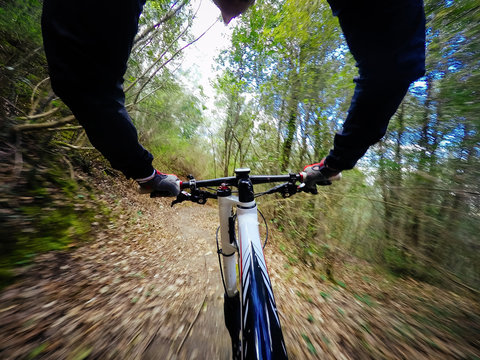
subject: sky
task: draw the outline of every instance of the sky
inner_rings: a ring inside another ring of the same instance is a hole
[[[183,55],[184,59],[181,67],[184,72],[187,71],[190,76],[184,80],[186,86],[194,90],[199,84],[203,87],[206,95],[213,101],[214,91],[211,82],[214,80],[216,73],[213,67],[215,57],[219,54],[222,49],[228,48],[232,31],[235,23],[235,18],[227,27],[220,19],[220,11],[211,0],[196,0],[191,3],[194,10],[199,9],[192,26],[192,34],[197,38],[216,21],[215,25],[200,39],[195,43],[184,50]]]

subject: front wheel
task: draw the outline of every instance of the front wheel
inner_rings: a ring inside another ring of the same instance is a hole
[[[234,296],[230,297],[226,294],[224,296],[224,314],[225,324],[230,336],[232,344],[232,360],[242,360],[241,353],[241,339],[240,341],[241,321],[240,294],[237,292]]]

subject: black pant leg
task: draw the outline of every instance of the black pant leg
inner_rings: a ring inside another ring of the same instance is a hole
[[[350,50],[357,62],[359,76],[355,79],[356,87],[342,131],[335,135],[334,146],[327,158],[328,165],[341,170],[351,169],[370,147],[384,136],[390,119],[397,109],[406,93],[410,84],[424,74],[425,68],[425,19],[422,0],[372,0],[368,1],[330,0],[331,8],[338,17]]]
[[[143,8],[145,0],[69,0],[44,0],[42,19],[42,27],[45,50],[48,62],[52,86],[55,92],[70,108],[80,123],[84,127],[91,142],[111,163],[113,167],[120,170],[128,177],[138,178],[149,176],[153,172],[152,161],[154,157],[139,144],[136,130],[125,108],[125,96],[123,90],[123,77],[125,73],[134,38],[138,28],[138,19]]]

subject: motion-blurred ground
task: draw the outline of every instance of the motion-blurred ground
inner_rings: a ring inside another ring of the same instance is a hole
[[[168,201],[138,196],[131,185],[114,183],[112,178],[99,177],[100,198],[114,210],[110,226],[99,229],[96,240],[69,252],[52,252],[39,256],[33,265],[21,270],[17,282],[0,292],[0,359],[227,359],[231,358],[229,338],[223,323],[223,292],[218,267],[215,244],[217,216],[215,207],[186,204],[171,208]],[[463,296],[412,280],[392,278],[362,262],[337,251],[327,258],[329,277],[323,267],[307,267],[293,260],[280,244],[280,234],[275,234],[265,250],[290,359],[480,359],[480,307],[471,296]]]

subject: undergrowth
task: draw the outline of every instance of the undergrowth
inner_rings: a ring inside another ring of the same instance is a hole
[[[93,238],[94,233],[108,217],[108,211],[96,198],[88,184],[82,180],[71,179],[71,173],[62,168],[62,162],[51,153],[47,159],[44,155],[40,165],[25,164],[19,181],[14,184],[7,182],[2,186],[2,196],[0,200],[0,239],[0,288],[14,281],[16,267],[25,266],[31,263],[36,255],[48,251],[69,249]]]

